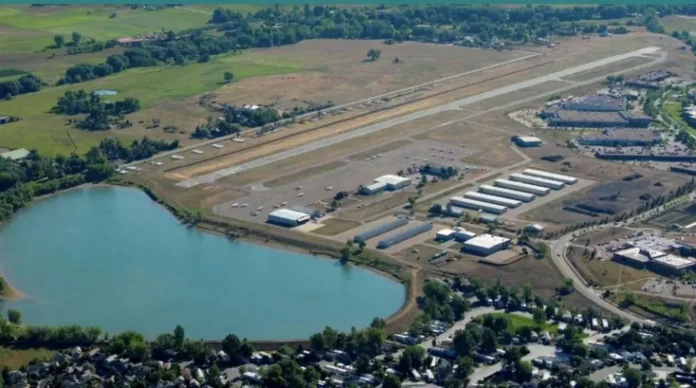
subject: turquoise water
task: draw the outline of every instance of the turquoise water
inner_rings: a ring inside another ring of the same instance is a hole
[[[406,296],[401,284],[364,269],[342,266],[335,261],[228,239],[182,226],[174,217],[139,190],[119,187],[101,187],[72,191],[42,200],[23,210],[0,227],[0,263],[4,275],[12,285],[26,295],[26,300],[3,302],[4,309],[12,307],[21,310],[25,323],[53,325],[95,325],[112,334],[126,330],[136,330],[151,338],[180,324],[186,329],[188,338],[220,339],[231,332],[250,339],[284,339],[305,338],[327,325],[343,330],[368,326],[374,316],[387,317],[399,309]]]

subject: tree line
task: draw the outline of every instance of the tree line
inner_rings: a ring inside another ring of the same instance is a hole
[[[27,74],[20,77],[19,79],[0,82],[0,99],[7,99],[19,95],[35,92],[40,90],[42,86],[42,81],[38,76],[31,74]]]
[[[0,221],[5,220],[22,207],[28,205],[35,196],[43,195],[74,187],[89,182],[100,182],[109,178],[115,171],[110,161],[117,161],[129,162],[147,158],[159,152],[178,148],[178,141],[168,142],[152,140],[146,137],[139,141],[134,141],[130,146],[122,145],[119,140],[108,139],[104,140],[97,146],[92,147],[84,157],[74,153],[68,156],[58,155],[52,157],[40,155],[37,151],[32,151],[26,159],[19,161],[13,161],[0,157]]]
[[[100,96],[93,93],[89,94],[82,90],[76,91],[66,91],[64,95],[58,99],[57,103],[51,110],[52,113],[69,115],[86,114],[84,118],[76,121],[77,127],[83,129],[92,131],[97,130],[105,130],[109,129],[114,125],[118,125],[122,127],[126,127],[131,125],[129,121],[122,123],[120,121],[125,114],[132,113],[140,109],[140,105],[139,100],[129,97],[122,100],[113,102],[107,101],[103,101]]]

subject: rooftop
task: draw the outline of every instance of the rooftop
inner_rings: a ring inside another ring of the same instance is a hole
[[[442,229],[435,234],[443,236],[449,236],[455,233],[456,233],[456,231],[451,229]]]
[[[541,142],[542,140],[540,138],[532,136],[515,136],[516,139],[523,142]]]
[[[272,216],[282,218],[299,221],[304,219],[308,219],[309,215],[305,213],[300,212],[288,209],[279,209],[269,213],[269,217]]]
[[[673,268],[684,268],[696,264],[696,259],[682,257],[670,254],[664,256],[653,259],[653,261]]]
[[[659,134],[653,131],[643,130],[608,130],[604,131],[586,132],[579,138],[588,140],[595,139],[614,139],[637,140],[655,140],[660,139]]]
[[[622,117],[618,112],[586,112],[566,110],[559,110],[555,112],[556,120],[573,121],[589,121],[613,123],[625,123],[627,120]]]
[[[650,259],[646,256],[641,253],[641,248],[633,247],[635,248],[630,248],[615,252],[615,254],[623,258],[632,260],[643,263],[647,263]]]
[[[379,177],[375,179],[375,182],[381,182],[385,183],[389,185],[396,185],[404,182],[409,180],[409,178],[405,178],[397,175],[389,174],[388,175],[384,175]]]
[[[511,241],[508,239],[503,237],[487,234],[483,234],[472,238],[464,243],[466,245],[476,246],[481,248],[488,249],[492,248],[500,244],[505,243]]]
[[[620,97],[616,97],[609,95],[590,95],[588,96],[580,97],[572,99],[565,104],[571,103],[591,105],[600,106],[605,106],[607,105],[612,106],[623,107],[623,99]]]

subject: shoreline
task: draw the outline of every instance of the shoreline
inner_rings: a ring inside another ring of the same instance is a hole
[[[335,242],[327,241],[323,244],[313,240],[311,236],[304,240],[297,232],[278,229],[278,234],[262,229],[264,225],[247,225],[239,223],[232,219],[219,220],[204,216],[202,221],[195,225],[198,230],[219,236],[271,248],[309,255],[317,259],[338,261],[340,248]],[[386,332],[391,333],[403,330],[403,325],[398,322],[404,315],[408,316],[415,307],[417,311],[415,300],[418,291],[414,289],[414,284],[417,280],[412,268],[400,264],[396,264],[394,260],[385,259],[383,254],[376,252],[372,252],[376,261],[395,271],[394,272],[365,263],[349,260],[350,265],[370,271],[391,281],[396,281],[403,286],[404,298],[399,308],[388,316],[384,317],[386,324]],[[171,215],[181,222],[174,212],[177,208],[155,193],[149,187],[131,182],[111,181],[107,183],[85,184],[41,196],[35,197],[27,207],[33,205],[34,201],[38,201],[75,190],[80,190],[104,187],[116,187],[134,189],[145,193],[151,200],[159,205]],[[303,344],[308,342],[309,338],[301,339],[250,339],[251,342],[265,349],[269,349],[288,344]],[[27,295],[13,287],[8,279],[3,277],[9,290],[6,294],[0,296],[0,300],[20,300],[27,299]],[[211,345],[216,346],[220,340],[204,340]],[[150,190],[153,195],[149,195],[144,189]],[[289,231],[294,235],[286,236]]]

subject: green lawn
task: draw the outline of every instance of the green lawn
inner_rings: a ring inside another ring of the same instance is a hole
[[[84,153],[90,147],[105,137],[120,135],[115,131],[96,132],[78,131],[65,125],[65,117],[48,113],[59,97],[67,90],[83,89],[89,92],[99,89],[117,90],[120,94],[112,98],[134,97],[139,99],[143,109],[159,103],[190,97],[213,90],[221,86],[224,72],[229,71],[233,72],[236,79],[294,72],[303,69],[302,65],[261,54],[252,53],[234,56],[230,55],[214,59],[204,64],[193,63],[187,66],[164,66],[134,69],[115,75],[78,84],[47,88],[37,93],[18,96],[11,100],[0,102],[0,115],[10,115],[20,117],[21,121],[0,126],[0,148],[34,148],[44,153],[51,154],[60,153],[67,154],[73,150],[72,143],[66,134],[68,130],[79,151]]]
[[[660,19],[660,22],[668,33],[670,33],[675,30],[680,32],[685,30],[693,34],[696,30],[696,22],[695,20],[682,17],[675,15],[670,15]]]
[[[534,329],[540,329],[544,331],[548,331],[550,334],[555,335],[558,330],[558,326],[554,324],[548,323],[543,323],[540,328],[533,320],[533,319],[523,316],[515,314],[511,314],[500,312],[488,314],[494,317],[498,317],[503,316],[509,318],[510,324],[510,329],[515,332],[519,329],[523,327],[531,327]]]
[[[696,130],[689,125],[681,116],[681,103],[668,101],[663,104],[663,108],[666,113],[673,119],[683,125],[685,129],[687,129],[692,135],[696,135]]]
[[[35,349],[19,349],[3,347],[0,347],[0,366],[9,368],[10,370],[17,369],[35,359],[47,359],[51,357],[56,353],[53,351],[41,348]]]
[[[85,36],[100,40],[114,39],[165,30],[181,30],[205,25],[211,16],[203,12],[193,12],[185,9],[171,8],[150,11],[142,9],[133,10],[129,8],[112,6],[83,6],[47,7],[9,6],[0,7],[0,48],[5,52],[35,52],[52,45],[54,34],[64,34],[69,41],[72,32],[78,32]],[[109,17],[114,13],[118,16],[113,18]]]

